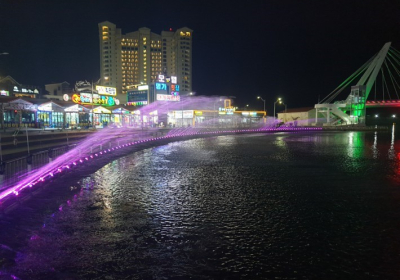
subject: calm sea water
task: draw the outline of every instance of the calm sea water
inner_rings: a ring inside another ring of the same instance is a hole
[[[390,132],[318,132],[314,133],[288,133],[224,136],[178,142],[138,152],[110,163],[94,173],[68,176],[1,220],[0,279],[11,279],[11,275],[23,280],[28,279],[400,279],[400,139]]]

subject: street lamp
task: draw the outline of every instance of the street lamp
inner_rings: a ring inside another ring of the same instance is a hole
[[[263,101],[264,105],[264,113],[265,111],[265,101],[262,97],[258,96],[257,99],[261,99],[259,100]]]
[[[281,104],[282,102],[281,98],[278,98],[274,103],[274,117],[273,115],[275,121],[275,109],[276,103],[277,103]]]

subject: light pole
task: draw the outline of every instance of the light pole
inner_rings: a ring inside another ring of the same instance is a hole
[[[276,109],[275,111],[276,103],[277,103],[281,104],[282,102],[281,98],[278,98],[274,103],[274,122],[275,120],[275,115]]]
[[[263,101],[264,105],[264,113],[265,111],[265,101],[262,97],[258,96],[257,99],[261,99],[259,100]]]

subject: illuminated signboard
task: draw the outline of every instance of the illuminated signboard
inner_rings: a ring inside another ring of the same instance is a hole
[[[127,102],[126,104],[129,106],[140,106],[147,105],[148,103],[147,101],[144,101],[140,102]]]
[[[156,90],[165,90],[166,92],[167,88],[167,84],[165,83],[155,83]]]
[[[14,92],[29,93],[37,94],[40,92],[36,89],[33,90],[31,89],[22,88],[20,89],[16,86],[14,86],[13,90]]]
[[[128,91],[127,94],[127,104],[136,106],[147,105],[148,103],[148,91],[146,90],[140,90],[138,91]]]
[[[171,76],[171,83],[173,84],[177,84],[177,77],[175,76]]]
[[[159,76],[158,74],[158,81],[164,83],[165,81],[165,76],[160,74]]]
[[[179,92],[180,90],[180,86],[176,84],[171,84],[171,91],[175,92]]]
[[[96,86],[96,92],[97,90],[98,94],[103,95],[107,95],[116,96],[116,88],[112,87]]]
[[[157,100],[160,101],[180,101],[180,97],[179,95],[177,96],[171,95],[157,94]]]
[[[75,103],[80,104],[92,104],[96,105],[113,106],[117,104],[118,106],[119,102],[119,101],[113,97],[109,96],[101,96],[97,94],[93,94],[93,101],[92,99],[92,95],[88,93],[80,93],[80,95],[76,94],[75,93],[72,97],[72,101]]]
[[[100,114],[104,113],[109,114],[111,114],[111,111],[100,106],[96,108],[92,111],[95,113]]]
[[[221,108],[220,106],[219,110],[219,114],[226,114],[230,115],[234,114],[235,110],[235,108],[231,107],[233,108]]]
[[[148,90],[149,88],[149,86],[147,85],[140,85],[139,87],[138,85],[138,89],[139,91],[144,90]]]
[[[1,90],[0,90],[0,95],[3,96],[9,96],[9,91]]]
[[[122,108],[116,108],[118,109],[114,109],[112,112],[112,113],[117,114],[130,114],[130,111],[127,110]]]
[[[257,116],[257,112],[242,112],[242,115],[247,116]]]

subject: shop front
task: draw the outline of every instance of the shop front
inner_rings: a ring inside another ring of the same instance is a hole
[[[133,126],[136,127],[157,127],[158,125],[158,111],[156,110],[151,112],[145,113],[144,110],[137,110],[130,113],[133,117]]]
[[[47,102],[37,106],[37,119],[38,127],[41,128],[64,128],[64,110],[65,108],[51,101],[52,102]]]
[[[36,127],[36,119],[35,117],[36,113],[36,109],[34,104],[30,102],[24,100],[20,98],[14,99],[16,98],[2,98],[1,102],[3,116],[1,124],[2,128],[7,128],[30,127]]]
[[[91,127],[91,120],[90,109],[78,104],[76,104],[69,107],[65,108],[65,128],[77,129],[78,128],[87,128]]]
[[[151,112],[150,112],[147,117],[148,119],[148,123],[150,127],[157,127],[158,125],[158,111],[156,110]]]
[[[264,118],[263,120],[265,113],[262,111],[243,111],[237,113],[241,113],[241,118],[239,124],[238,122],[238,126],[250,127],[257,126],[263,124]]]
[[[128,110],[121,107],[120,108],[116,108],[112,110],[111,117],[111,122],[116,125],[119,126],[128,126],[132,125],[133,120],[133,116],[129,113],[132,113]]]
[[[132,125],[134,127],[143,127],[143,121],[141,116],[141,112],[140,110],[136,110],[132,112],[131,111]]]
[[[191,127],[195,126],[194,110],[175,110],[177,111],[172,111],[168,113],[168,125],[174,127]]]
[[[93,108],[93,117],[94,121],[93,122],[94,124],[97,128],[106,127],[110,124],[111,120],[111,111],[101,106],[100,106]]]

